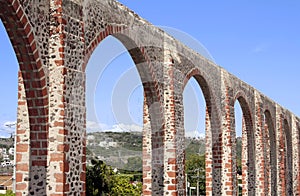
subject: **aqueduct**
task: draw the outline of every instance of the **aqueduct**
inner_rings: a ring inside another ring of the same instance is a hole
[[[85,134],[86,123],[85,114],[85,69],[91,55],[100,42],[110,35],[121,41],[128,50],[136,66],[143,84],[144,96],[143,159],[143,195],[185,195],[183,105],[182,93],[185,85],[192,76],[196,79],[203,92],[206,104],[206,195],[237,195],[236,158],[236,142],[234,114],[234,104],[237,99],[243,110],[243,142],[242,167],[244,172],[242,177],[243,195],[300,195],[300,154],[299,149],[300,119],[290,112],[283,108],[255,89],[212,62],[193,51],[149,23],[121,4],[113,0],[0,0],[0,17],[8,33],[19,63],[19,79],[16,163],[16,195],[85,195],[85,155],[86,151]]]

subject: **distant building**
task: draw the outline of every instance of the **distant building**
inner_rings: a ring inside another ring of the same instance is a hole
[[[118,145],[118,143],[113,141],[113,139],[111,138],[105,138],[105,140],[100,142],[99,141],[99,146],[105,148],[113,147],[117,147]]]
[[[99,144],[100,147],[107,147],[107,142],[105,141],[101,141]]]
[[[118,143],[116,142],[112,142],[114,141],[108,143],[109,148],[110,147],[117,147]]]
[[[93,135],[88,135],[87,138],[87,140],[95,140],[95,136]]]

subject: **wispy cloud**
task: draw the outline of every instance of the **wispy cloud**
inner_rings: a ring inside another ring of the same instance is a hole
[[[134,124],[118,124],[110,126],[105,124],[99,123],[92,121],[87,121],[87,132],[123,132],[140,132],[142,131],[142,127]]]
[[[251,51],[251,53],[259,53],[264,52],[268,49],[269,45],[265,43],[263,43],[256,45]]]

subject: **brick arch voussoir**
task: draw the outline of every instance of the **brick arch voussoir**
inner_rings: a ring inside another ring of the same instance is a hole
[[[207,109],[208,108],[210,114],[211,112],[213,106],[214,108],[214,110],[218,111],[219,110],[216,99],[216,95],[212,84],[210,84],[210,81],[212,81],[209,76],[205,73],[200,71],[197,67],[194,67],[185,74],[182,84],[182,88],[181,89],[182,93],[189,80],[193,77],[194,77],[198,84],[199,85],[204,97],[206,104]],[[218,119],[219,124],[220,122],[221,117],[217,113]]]
[[[264,103],[262,109],[263,113],[265,117],[265,124],[266,122],[269,127],[270,125],[273,132],[275,138],[276,136],[276,121],[275,119],[276,115],[276,111],[274,105],[268,103]]]
[[[193,77],[195,78],[200,87],[205,99],[207,106],[211,107],[213,96],[214,98],[213,94],[212,89],[209,84],[207,78],[209,78],[197,68],[194,68],[188,72],[185,76],[183,82],[182,89],[182,93],[189,80]]]
[[[114,34],[124,32],[125,29],[127,29],[123,26],[117,26],[107,25],[104,29],[97,34],[91,42],[85,49],[85,58],[83,68],[84,72],[85,71],[89,60],[94,51],[103,40],[109,36]]]
[[[128,29],[124,26],[115,26],[109,25],[95,37],[91,43],[85,50],[84,71],[85,71],[89,60],[94,51],[98,46],[101,42],[109,36],[112,36],[119,40],[126,48],[135,64],[136,65],[143,63],[148,66],[136,66],[141,80],[143,84],[145,96],[147,96],[151,102],[160,102],[161,92],[159,89],[159,80],[155,76],[154,70],[152,66],[152,61],[145,49],[142,43],[138,43],[133,39],[128,36]]]
[[[274,132],[275,135],[275,128],[274,130],[275,126],[275,121],[273,120],[274,118],[272,117],[275,117],[275,113],[274,115],[268,108],[265,108],[263,111],[263,112],[265,116],[265,120],[269,127],[270,125],[273,127],[271,127]]]
[[[25,90],[26,98],[28,109],[30,125],[30,129],[33,130],[37,129],[40,131],[42,126],[38,126],[35,124],[43,124],[41,129],[46,130],[47,129],[46,125],[48,117],[47,116],[48,112],[47,108],[48,102],[46,81],[46,77],[39,57],[39,53],[35,39],[29,20],[26,15],[19,1],[17,0],[13,1],[9,0],[5,1],[4,0],[0,0],[1,5],[0,10],[0,17],[5,27],[16,55],[19,64],[19,68],[21,72],[23,79]]]
[[[243,112],[244,117],[248,117],[244,119],[247,121],[249,121],[249,126],[250,124],[252,128],[253,126],[253,117],[252,112],[249,105],[251,105],[248,103],[250,103],[247,97],[243,91],[240,91],[236,92],[236,93],[234,97],[232,105],[233,103],[233,106],[236,100],[239,102]],[[246,121],[245,123],[247,123]]]
[[[283,114],[282,119],[283,117],[283,126],[284,134],[287,140],[289,140],[291,143],[292,137],[291,122],[289,120],[288,116],[287,116]]]

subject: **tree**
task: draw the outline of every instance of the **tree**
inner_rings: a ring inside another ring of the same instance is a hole
[[[237,173],[240,175],[242,175],[242,163],[241,165],[242,160],[241,162],[242,156],[242,139],[241,137],[237,137],[236,142],[236,149],[237,165]]]
[[[140,196],[142,193],[142,184],[143,183],[139,182],[136,184],[130,183],[132,176],[128,175],[122,175],[118,174],[120,175],[115,175],[112,188],[111,189],[111,196],[129,196],[127,195],[134,196]]]
[[[134,157],[130,157],[127,159],[127,163],[124,167],[124,169],[130,171],[134,172],[138,171],[142,171],[142,158],[138,156]]]
[[[142,182],[137,182],[133,183],[134,179],[135,179],[134,174],[115,174],[110,166],[107,166],[103,161],[92,159],[92,166],[87,168],[86,186],[86,190],[87,196],[126,196],[128,195],[137,196],[142,194]]]
[[[199,191],[200,195],[205,195],[205,155],[191,154],[188,157],[187,155],[186,164],[186,172],[188,180],[189,183],[190,181],[190,185],[194,187],[197,187],[197,177],[199,181]]]
[[[0,194],[0,196],[15,196],[15,192],[14,194],[12,190],[7,190],[5,194]]]
[[[106,165],[103,161],[99,160],[92,159],[92,162],[93,166],[87,168],[86,184],[87,186],[87,195],[90,196],[100,196],[105,195],[109,192],[111,183],[113,179],[113,173],[112,168]]]

